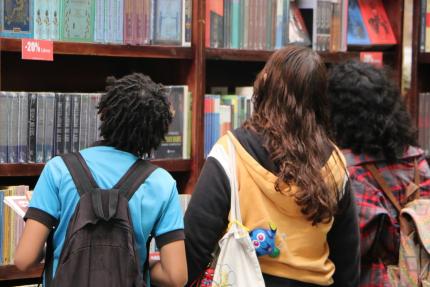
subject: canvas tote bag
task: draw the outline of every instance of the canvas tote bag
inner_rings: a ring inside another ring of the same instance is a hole
[[[249,231],[242,223],[239,201],[237,177],[236,174],[236,152],[231,139],[232,134],[228,132],[228,158],[229,156],[228,166],[224,167],[229,178],[231,190],[231,205],[229,217],[229,225],[226,233],[219,242],[220,249],[215,268],[212,287],[222,287],[226,286],[233,287],[265,287],[265,285],[256,252],[249,235]]]

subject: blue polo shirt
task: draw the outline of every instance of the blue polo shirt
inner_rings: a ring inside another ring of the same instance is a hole
[[[162,168],[157,168],[144,182],[129,201],[129,207],[136,240],[136,246],[142,268],[147,256],[146,243],[150,234],[155,237],[158,247],[171,242],[184,239],[183,220],[176,183],[170,174]],[[39,221],[49,227],[56,226],[53,239],[54,253],[53,272],[55,273],[64,243],[68,225],[79,200],[79,196],[72,178],[61,157],[55,157],[46,164],[35,187],[28,212],[25,217]],[[98,186],[103,189],[110,189],[115,185],[137,159],[137,157],[127,152],[121,151],[109,146],[95,146],[80,151],[88,166]]]

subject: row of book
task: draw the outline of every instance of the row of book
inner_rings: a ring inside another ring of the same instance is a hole
[[[97,106],[102,94],[98,93],[70,93],[0,92],[0,163],[45,163],[54,156],[70,152],[74,152],[92,145],[96,141],[100,140],[99,129],[101,123],[97,114]],[[190,113],[191,97],[187,86],[170,86],[168,96],[175,114],[164,141],[157,150],[152,153],[151,158],[190,158],[190,124],[191,120]]]
[[[418,126],[418,141],[420,146],[425,150],[428,156],[430,153],[430,93],[419,93],[419,109],[418,113],[419,117]]]
[[[32,38],[78,42],[90,42],[137,45],[163,44],[191,46],[191,24],[192,0],[62,0],[0,0],[1,11],[0,37]]]
[[[24,215],[24,211],[28,206],[28,200],[26,200],[26,193],[29,189],[29,186],[20,186],[0,187],[0,265],[13,264],[13,261],[15,250],[24,227],[24,223],[23,219]],[[17,208],[12,209],[11,206],[16,206]]]
[[[228,130],[232,130],[241,126],[247,118],[249,118],[253,111],[253,107],[251,100],[253,93],[253,87],[236,87],[235,94],[228,94],[228,87],[211,87],[211,94],[205,95],[204,104],[204,155],[206,157],[216,142],[222,135],[226,134]]]
[[[316,51],[347,51],[347,45],[392,45],[397,43],[383,4],[381,0],[245,0],[212,0],[206,2],[206,47],[218,48],[249,49],[263,49],[268,50],[280,48],[290,43],[312,46]]]
[[[420,21],[421,25],[420,30],[420,51],[423,52],[429,53],[430,51],[430,1],[428,0],[420,0]]]

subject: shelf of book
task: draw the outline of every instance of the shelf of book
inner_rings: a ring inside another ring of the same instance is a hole
[[[253,50],[233,49],[211,48],[206,48],[206,58],[210,60],[220,60],[241,61],[264,62],[268,60],[274,51],[270,50]],[[319,53],[327,63],[337,63],[342,61],[355,59],[360,60],[360,51],[353,51],[351,52],[321,52]]]
[[[44,163],[11,163],[9,164],[0,164],[0,177],[24,177],[39,176],[44,166]],[[190,170],[191,160],[187,160],[179,159],[175,160],[174,159],[170,160],[152,160],[151,162],[156,165],[161,167],[171,172],[186,172]]]
[[[418,58],[419,63],[421,63],[430,64],[430,53],[423,53],[419,54],[419,60]]]
[[[173,46],[160,46],[156,45],[138,46],[125,45],[109,44],[89,43],[61,42],[57,41],[54,44],[54,54],[72,55],[93,56],[121,57],[140,58],[156,58],[179,59],[192,59],[193,55],[191,47]],[[21,39],[4,38],[0,38],[0,45],[1,51],[14,52],[21,52]]]
[[[19,284],[31,284],[40,283],[41,279],[41,275],[43,271],[43,264],[39,264],[34,267],[30,268],[29,270],[24,272],[17,269],[15,265],[0,265],[0,285],[7,285],[6,282],[10,283]]]

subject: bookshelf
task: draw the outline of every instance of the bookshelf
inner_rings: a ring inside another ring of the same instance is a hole
[[[112,75],[119,77],[132,72],[140,72],[150,75],[153,80],[168,85],[188,85],[192,95],[191,160],[155,160],[154,163],[170,171],[177,181],[181,192],[191,193],[196,182],[204,161],[203,151],[204,147],[204,96],[211,86],[250,86],[258,73],[273,51],[242,50],[205,48],[205,11],[206,0],[193,0],[192,47],[162,46],[139,46],[54,42],[54,62],[26,61],[21,60],[21,39],[0,38],[0,90],[19,91],[96,92],[103,91],[106,77]],[[393,68],[396,77],[400,84],[402,51],[401,44],[403,8],[404,0],[384,0],[384,4],[399,44],[383,49],[376,47],[365,47],[366,51],[383,51],[384,62]],[[43,168],[44,164],[0,164],[0,185],[9,182],[11,177],[15,181],[19,180],[22,184],[35,181]],[[43,266],[39,265],[28,272],[20,272],[12,265],[0,266],[0,286],[8,286],[38,282]],[[346,52],[320,53],[328,65],[351,59],[359,59],[361,50],[356,48]],[[423,62],[430,63],[430,55],[419,55]]]

